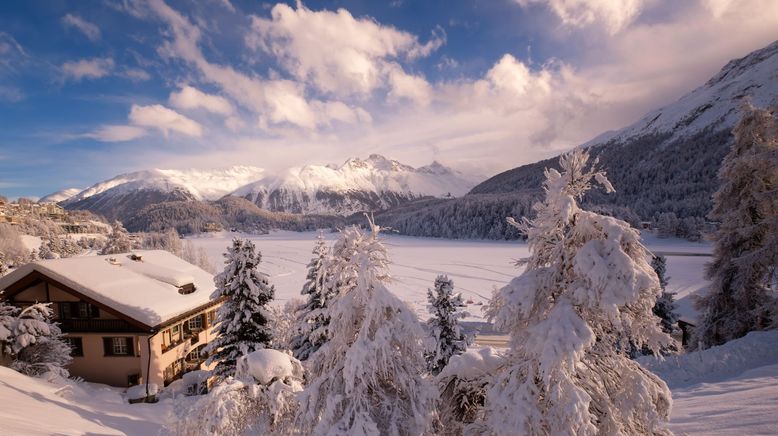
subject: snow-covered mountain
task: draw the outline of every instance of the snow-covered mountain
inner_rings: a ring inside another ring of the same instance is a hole
[[[217,199],[246,184],[261,177],[264,173],[264,169],[247,166],[236,166],[227,169],[209,170],[199,170],[195,169],[183,170],[156,169],[127,173],[96,184],[63,201],[63,206],[69,209],[84,209],[101,214],[111,219],[122,219],[150,204],[172,201],[193,200],[212,200]]]
[[[49,194],[41,198],[39,201],[41,203],[53,202],[58,203],[69,199],[80,193],[83,190],[79,188],[68,188],[57,192]]]
[[[463,195],[474,186],[473,180],[436,162],[431,165],[415,168],[373,153],[366,159],[350,158],[341,165],[310,165],[290,169],[277,176],[267,177],[237,189],[231,194],[250,200],[263,209],[296,213],[319,213],[345,215],[366,210],[381,210],[424,196],[446,197]]]
[[[778,41],[741,58],[730,61],[708,81],[671,104],[648,113],[635,123],[620,130],[603,134],[584,144],[606,170],[616,190],[616,194],[604,195],[594,191],[586,195],[590,203],[628,208],[644,220],[654,219],[658,214],[671,212],[682,218],[686,217],[704,220],[711,207],[711,196],[718,186],[716,175],[721,162],[734,140],[731,131],[740,117],[739,105],[749,100],[757,107],[778,107]],[[494,176],[475,187],[469,194],[502,194],[537,189],[542,185],[544,167],[557,167],[557,157],[548,160],[515,168]]]
[[[475,185],[474,181],[436,162],[424,167],[414,168],[378,155],[372,155],[364,160],[356,158],[349,159],[342,165],[310,165],[299,168],[292,168],[275,175],[269,175],[261,168],[240,166],[219,170],[178,170],[156,169],[127,173],[96,184],[75,194],[70,193],[60,203],[68,209],[86,209],[113,219],[126,219],[149,205],[174,201],[211,201],[230,195],[246,198],[265,210],[286,212],[348,215],[358,211],[383,209],[424,196],[462,196]]]
[[[672,133],[672,139],[680,137],[688,137],[710,127],[731,129],[739,119],[738,106],[747,96],[756,107],[778,107],[778,40],[771,44],[744,57],[730,61],[714,76],[701,86],[688,93],[672,104],[650,112],[633,124],[617,131],[608,132],[598,136],[584,145],[604,144],[609,141],[623,142],[629,139],[659,133]]]

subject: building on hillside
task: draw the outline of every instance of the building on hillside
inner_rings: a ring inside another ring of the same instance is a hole
[[[222,226],[219,224],[215,222],[206,222],[202,227],[202,232],[219,232],[223,230]]]
[[[55,317],[73,350],[73,361],[68,368],[71,374],[89,381],[124,387],[148,383],[160,386],[169,384],[187,372],[200,369],[205,359],[203,348],[214,336],[215,311],[222,301],[209,298],[215,287],[211,274],[165,251],[157,250],[139,250],[129,254],[78,257],[38,261],[22,266],[0,279],[1,296],[20,308],[38,302],[51,302]]]

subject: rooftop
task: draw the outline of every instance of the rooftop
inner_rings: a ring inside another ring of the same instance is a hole
[[[212,275],[168,252],[160,250],[136,250],[131,253],[109,255],[76,257],[38,261],[22,266],[0,279],[0,291],[31,273],[36,271],[71,288],[148,326],[154,327],[209,302],[210,296],[215,288]],[[194,284],[194,292],[182,295],[178,288],[190,283]],[[139,256],[141,260],[133,260],[132,256]]]

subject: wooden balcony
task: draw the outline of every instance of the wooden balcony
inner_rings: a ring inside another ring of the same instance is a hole
[[[95,332],[100,333],[105,332],[114,333],[119,332],[123,333],[130,332],[140,332],[138,328],[130,324],[123,320],[115,319],[62,319],[57,321],[61,329],[64,333],[81,332]]]

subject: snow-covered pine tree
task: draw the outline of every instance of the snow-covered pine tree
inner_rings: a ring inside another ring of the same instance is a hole
[[[105,245],[99,254],[105,255],[126,253],[132,250],[132,242],[127,231],[119,221],[115,221],[112,226],[112,230],[108,237]]]
[[[428,321],[435,343],[435,349],[427,354],[428,369],[433,375],[437,375],[448,363],[451,357],[465,352],[467,348],[467,339],[459,327],[459,320],[467,315],[457,309],[465,306],[460,294],[453,294],[453,281],[444,275],[439,275],[434,282],[435,292],[428,288],[428,309],[434,316]]]
[[[224,302],[217,312],[216,329],[216,339],[208,344],[206,351],[210,354],[206,364],[217,363],[213,373],[221,378],[234,375],[237,359],[258,349],[269,348],[272,337],[269,322],[272,318],[268,306],[274,295],[274,287],[269,283],[268,276],[257,269],[261,261],[261,254],[250,240],[234,239],[225,256],[225,269],[214,278],[216,289],[212,295],[211,299],[225,298]]]
[[[12,359],[11,368],[30,376],[38,376],[50,372],[64,377],[68,377],[68,372],[65,368],[71,361],[71,348],[64,342],[61,331],[57,325],[51,320],[52,314],[50,303],[36,303],[20,311],[14,316],[14,311],[7,308],[0,309],[0,322],[8,322],[7,336],[4,342],[6,354],[11,355]],[[0,336],[7,333],[0,327]]]
[[[325,265],[328,254],[328,249],[323,235],[320,231],[312,252],[313,256],[308,265],[308,274],[300,294],[307,296],[307,301],[300,308],[298,314],[298,321],[296,327],[297,333],[291,341],[291,349],[295,358],[305,362],[326,340],[327,333],[326,328],[329,321],[325,314],[326,298],[328,294],[326,285],[328,280]]]
[[[677,329],[678,316],[675,311],[674,293],[667,292],[666,287],[669,282],[669,277],[666,276],[666,257],[661,255],[657,256],[652,256],[651,266],[657,275],[662,292],[653,309],[654,314],[660,318],[662,329],[665,333],[672,333]]]
[[[623,221],[580,209],[577,203],[594,181],[613,191],[604,173],[592,168],[586,169],[589,154],[578,148],[560,157],[561,173],[553,169],[545,170],[545,199],[534,206],[536,218],[519,223],[508,220],[528,235],[530,257],[524,260],[526,270],[495,294],[486,312],[499,330],[511,332],[510,349],[504,364],[487,393],[485,423],[491,434],[668,434],[663,425],[670,415],[671,394],[664,382],[619,351],[629,341],[656,351],[671,339],[660,330],[652,308],[661,291],[657,277],[646,260],[647,251],[640,243],[638,232]]]
[[[720,187],[714,196],[714,205],[709,217],[721,224],[714,236],[714,259],[707,267],[706,274],[711,283],[707,294],[698,301],[698,308],[702,314],[700,323],[696,329],[697,342],[704,347],[716,346],[745,335],[750,331],[765,329],[778,322],[774,307],[775,285],[778,272],[778,169],[778,120],[767,110],[754,108],[749,102],[742,107],[743,115],[734,130],[735,141],[719,170]]]
[[[422,341],[423,330],[414,312],[385,288],[389,278],[387,252],[378,236],[379,228],[371,221],[371,233],[364,233],[355,226],[344,229],[334,247],[328,270],[332,275],[331,282],[342,285],[328,303],[327,314],[330,318],[328,341],[309,359],[311,380],[301,396],[301,405],[297,419],[297,428],[303,434],[327,435],[334,434],[376,435],[423,434],[430,427],[433,410],[434,391],[429,382],[422,377],[425,365]]]

